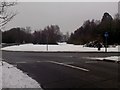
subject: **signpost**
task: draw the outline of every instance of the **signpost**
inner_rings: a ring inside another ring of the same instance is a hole
[[[47,43],[46,48],[47,52],[48,50],[48,32],[46,38],[47,38],[47,42],[46,45]]]
[[[105,52],[107,52],[107,44],[108,32],[106,32],[104,33],[105,39]]]

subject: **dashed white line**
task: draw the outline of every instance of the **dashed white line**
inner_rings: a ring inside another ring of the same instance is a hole
[[[18,63],[28,63],[26,62],[22,61],[24,62],[15,62]]]

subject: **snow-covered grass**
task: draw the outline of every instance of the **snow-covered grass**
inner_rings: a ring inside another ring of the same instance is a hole
[[[0,83],[2,88],[40,88],[41,89],[40,85],[34,80],[27,75],[28,74],[23,73],[23,72],[12,65],[8,64],[9,63],[3,62],[1,61],[0,64],[0,69],[1,67],[0,71],[1,75],[0,73],[0,78],[2,78]],[[2,64],[3,63],[3,66]]]
[[[0,90],[2,89],[2,66],[1,68],[2,64],[3,63],[0,63]],[[1,62],[1,58],[0,61]]]
[[[83,47],[83,45],[76,45],[63,43],[59,43],[59,45],[48,45],[48,46],[48,51],[69,51],[84,52],[91,52],[98,51],[98,49],[96,48]],[[47,48],[46,50],[47,46],[47,45],[43,45],[37,44],[33,45],[35,44],[21,44],[23,45],[18,45],[6,47],[2,48],[2,50],[13,51],[47,51]],[[108,52],[118,52],[118,46],[114,47],[112,47],[108,48]],[[100,48],[102,49],[98,52],[102,51],[103,53],[105,50],[105,48]]]

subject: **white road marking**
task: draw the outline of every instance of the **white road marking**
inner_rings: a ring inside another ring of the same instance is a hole
[[[26,62],[22,61],[24,62],[15,62],[18,63],[28,63]]]
[[[90,72],[90,70],[83,68],[71,65],[63,63],[52,61],[36,61],[39,62],[48,62],[60,65],[68,67],[75,69],[77,69],[88,72],[89,70]]]
[[[39,63],[46,62],[48,61],[37,61]]]

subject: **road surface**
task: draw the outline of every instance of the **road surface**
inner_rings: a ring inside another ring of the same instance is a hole
[[[59,53],[61,52],[53,53],[46,53],[42,52],[38,53],[28,52],[11,52],[3,51],[2,54],[3,59],[7,62],[14,65],[15,66],[20,69],[34,79],[40,84],[42,88],[46,90],[50,88],[119,88],[120,86],[120,71],[119,73],[120,67],[120,63],[118,63],[106,61],[92,60],[85,57],[98,57],[115,56],[119,56],[119,54],[117,53],[77,53],[73,52],[69,53]]]

